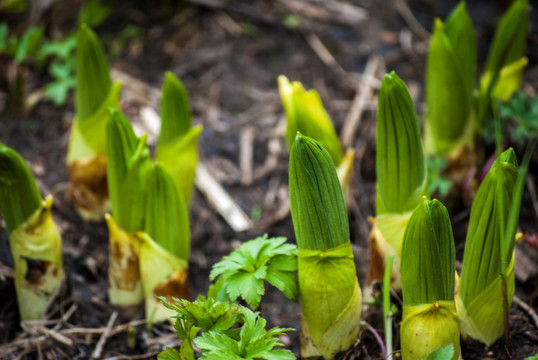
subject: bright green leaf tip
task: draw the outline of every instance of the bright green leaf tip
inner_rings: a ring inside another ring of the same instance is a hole
[[[330,155],[316,140],[298,133],[292,145],[290,155],[289,170],[290,204],[293,223],[298,246],[301,249],[322,250],[330,249],[349,241],[349,226],[342,192],[333,160]]]
[[[181,81],[171,72],[167,71],[165,74],[165,80],[163,86],[160,112],[162,125],[158,141],[160,145],[170,143],[183,136],[191,129],[192,125],[191,112],[187,93]]]
[[[78,121],[84,121],[97,111],[109,93],[111,86],[111,81],[109,67],[104,51],[97,36],[87,25],[82,23],[77,34],[77,44],[75,66],[76,73],[75,100],[76,114]]]
[[[377,204],[377,214],[390,213],[399,213],[410,211],[415,208],[421,196],[427,194],[426,177],[426,164],[424,156],[417,114],[410,94],[405,84],[394,71],[385,75],[379,92],[379,96],[376,131],[377,151],[376,159],[378,199]]]
[[[442,300],[450,301],[454,300],[455,272],[454,266],[455,258],[455,251],[453,235],[448,212],[445,206],[437,200],[429,200],[423,197],[418,206],[414,211],[408,224],[404,236],[402,249],[401,268],[403,297],[405,305],[417,305],[430,304]]]
[[[39,207],[42,201],[36,182],[28,166],[19,154],[12,149],[0,143],[0,211],[6,223],[8,233],[10,233],[27,220]]]

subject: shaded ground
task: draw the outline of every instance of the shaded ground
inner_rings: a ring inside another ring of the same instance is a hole
[[[165,70],[170,70],[183,80],[192,102],[194,122],[205,125],[199,144],[202,161],[242,209],[255,220],[256,228],[238,234],[219,216],[201,193],[195,193],[191,210],[192,251],[190,268],[194,294],[205,293],[209,284],[208,275],[211,266],[243,241],[264,233],[295,238],[288,211],[287,174],[288,149],[283,138],[282,111],[275,78],[281,74],[318,90],[339,132],[345,126],[359,87],[369,82],[374,91],[380,82],[370,79],[373,75],[378,79],[387,70],[395,69],[408,85],[421,113],[423,108],[423,82],[427,44],[421,24],[428,30],[434,16],[444,16],[453,5],[449,2],[414,1],[410,6],[418,25],[408,19],[400,1],[355,1],[353,9],[330,6],[321,1],[241,1],[193,0],[174,7],[164,1],[152,7],[144,2],[117,3],[107,21],[96,29],[110,51],[117,43],[118,35],[128,24],[140,28],[140,35],[124,44],[112,64],[114,71],[131,76],[124,84],[122,108],[131,120],[144,124],[139,112],[144,106],[159,107],[155,91],[161,87]],[[43,194],[51,192],[55,195],[54,215],[63,234],[68,291],[59,296],[46,321],[32,330],[23,331],[19,326],[11,269],[12,265],[6,233],[2,232],[0,244],[0,358],[18,358],[85,359],[93,354],[115,310],[107,302],[108,232],[104,223],[91,224],[82,222],[67,200],[65,158],[67,139],[73,113],[72,97],[65,107],[57,108],[47,102],[41,102],[26,115],[16,116],[3,109],[0,115],[0,141],[18,150],[34,171]],[[366,98],[356,135],[350,145],[356,149],[354,195],[350,216],[351,235],[360,282],[364,284],[368,267],[367,240],[370,226],[367,219],[375,210],[375,96]],[[111,324],[99,358],[154,358],[165,346],[177,346],[178,341],[169,325],[160,324],[147,331],[142,309],[133,314],[122,314]],[[538,326],[520,306],[513,305],[510,318],[515,360],[538,352]],[[299,306],[268,287],[262,314],[274,326],[299,328]],[[493,25],[502,5],[483,1],[469,7],[478,30],[480,49],[487,49]],[[529,298],[538,281],[536,277],[536,256],[526,244],[520,244],[530,263],[526,278],[518,276],[517,295],[524,304],[532,304]],[[379,359],[382,355],[372,333],[363,327],[358,342],[344,358]],[[463,357],[467,359],[504,359],[504,344],[501,339],[489,349],[470,340],[462,343]],[[538,33],[534,28],[529,40],[529,67],[525,74],[525,89],[530,92],[538,86]],[[462,255],[468,212],[461,201],[450,202],[459,260]],[[74,27],[73,1],[60,1],[53,15],[53,29],[67,31]],[[522,227],[531,234],[538,232],[531,194],[525,193],[522,212]],[[365,314],[365,320],[382,334],[381,312],[375,308]],[[43,74],[32,72],[27,75],[31,90],[42,88],[48,78]],[[286,346],[299,354],[298,330],[282,340]],[[297,26],[288,27],[291,14],[301,19]],[[378,69],[369,76],[363,75],[376,61]],[[532,177],[536,178],[538,169],[531,166]],[[491,148],[484,146],[484,153],[491,154]],[[481,64],[486,50],[479,52]],[[533,164],[538,164],[535,153]]]

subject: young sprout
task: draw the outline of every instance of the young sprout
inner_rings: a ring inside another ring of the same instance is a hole
[[[522,73],[528,62],[527,58],[524,56],[526,39],[529,26],[529,15],[530,8],[528,0],[515,0],[502,18],[499,23],[489,52],[485,69],[483,74],[480,79],[479,90],[478,121],[481,122],[485,114],[491,107],[491,98],[503,101],[509,100],[521,84]]]
[[[166,72],[162,91],[161,108],[161,119],[162,125],[158,141],[156,160],[162,163],[165,168],[170,172],[179,188],[187,204],[189,205],[192,195],[198,159],[197,140],[202,131],[202,125],[192,126],[190,107],[186,92],[180,80],[170,72]]]
[[[459,323],[454,300],[455,278],[455,246],[448,212],[441,202],[434,200],[430,201],[423,197],[410,219],[404,236],[401,261],[402,290],[404,303],[403,307],[402,324],[400,330],[402,353],[402,360],[419,360],[441,347],[451,344],[456,348],[452,360],[460,358]]]
[[[326,359],[331,359],[340,351],[346,350],[355,342],[359,331],[362,299],[351,248],[348,220],[343,196],[332,157],[316,140],[298,133],[291,147],[289,167],[289,184],[291,212],[298,248],[298,273],[302,312],[301,353],[303,357],[322,356]]]
[[[334,161],[346,204],[350,203],[352,192],[351,186],[353,175],[354,149],[350,148],[344,153],[341,145],[331,120],[321,101],[319,94],[314,90],[305,90],[302,84],[297,81],[291,82],[283,75],[278,76],[278,83],[281,99],[286,115],[286,136],[289,146],[291,147],[298,131],[305,135],[313,138],[317,141],[327,150]]]
[[[501,154],[492,166],[478,190],[472,205],[463,259],[460,283],[456,297],[456,303],[461,322],[462,330],[470,336],[484,343],[489,346],[503,334],[504,325],[503,314],[503,276],[505,277],[507,289],[508,309],[515,290],[513,243],[515,239],[515,226],[511,229],[512,233],[507,236],[506,231],[508,227],[510,210],[517,178],[517,162],[514,150],[510,148]]]
[[[400,288],[400,259],[403,236],[405,229],[413,210],[417,205],[423,195],[428,195],[426,169],[426,164],[423,152],[417,115],[415,108],[408,90],[404,82],[393,72],[385,75],[379,93],[377,121],[377,151],[376,158],[377,180],[377,214],[370,237],[370,249],[371,259],[369,276],[371,280],[382,280],[388,254],[394,253],[395,257],[393,269],[393,287]]]
[[[109,261],[109,299],[112,304],[125,305],[131,305],[139,303],[143,298],[143,292],[139,269],[139,242],[132,234],[137,231],[142,231],[144,224],[144,211],[146,204],[146,196],[148,177],[151,167],[150,153],[146,143],[146,137],[137,138],[128,120],[118,110],[111,110],[106,130],[108,142],[108,186],[112,208],[112,216],[108,215],[106,217],[109,229],[110,254]]]
[[[147,198],[144,219],[144,233],[137,233],[137,238],[141,240],[140,255],[140,269],[144,290],[146,309],[146,318],[152,321],[162,321],[168,319],[174,314],[159,301],[156,297],[164,297],[170,301],[174,298],[190,299],[190,284],[188,270],[188,263],[190,251],[190,233],[187,207],[183,198],[172,177],[162,165],[157,163],[153,168],[149,176]]]
[[[62,240],[58,229],[51,216],[51,209],[53,200],[51,194],[42,200],[35,180],[30,170],[22,158],[12,149],[0,143],[0,211],[5,221],[15,268],[15,285],[21,321],[40,319],[45,311],[51,296],[60,285],[64,277],[62,257]]]
[[[426,92],[427,112],[427,119],[425,135],[425,147],[427,152],[442,155],[446,155],[458,150],[472,142],[474,133],[473,106],[473,90],[475,85],[476,71],[476,40],[472,23],[467,11],[465,1],[461,3],[453,10],[444,25],[439,18],[435,20],[427,62]]]
[[[87,25],[82,24],[77,35],[75,104],[76,116],[73,122],[68,146],[67,161],[70,185],[69,194],[79,213],[86,220],[97,220],[101,219],[109,207],[107,184],[107,148],[106,125],[109,107],[118,108],[121,84],[111,82],[107,60],[97,37]]]

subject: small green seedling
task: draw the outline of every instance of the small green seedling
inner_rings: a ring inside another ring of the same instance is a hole
[[[217,280],[217,284],[213,288],[213,292],[216,297],[232,301],[241,298],[253,309],[257,309],[260,305],[261,297],[265,293],[264,280],[276,287],[290,299],[297,301],[298,287],[296,274],[297,266],[297,247],[293,244],[287,244],[285,237],[269,238],[265,235],[252,240],[248,241],[221,261],[213,266],[210,276],[211,281]]]
[[[186,300],[176,300],[172,303],[162,299],[166,307],[177,313],[174,327],[178,335],[183,341],[179,352],[170,348],[158,355],[158,360],[195,360],[193,343],[201,350],[201,359],[210,360],[234,360],[245,359],[292,360],[296,357],[288,350],[274,348],[282,345],[279,341],[279,336],[294,329],[283,329],[275,327],[269,331],[265,330],[266,320],[260,317],[258,313],[239,305],[226,302],[220,302],[211,298],[205,298],[200,295],[194,303]],[[198,336],[199,329],[203,333]],[[239,327],[233,325],[240,323]]]

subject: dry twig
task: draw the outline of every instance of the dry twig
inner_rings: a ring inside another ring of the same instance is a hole
[[[91,357],[96,359],[100,357],[107,339],[118,316],[118,312],[114,311],[111,316],[108,322],[105,330],[99,340],[93,352]]]

